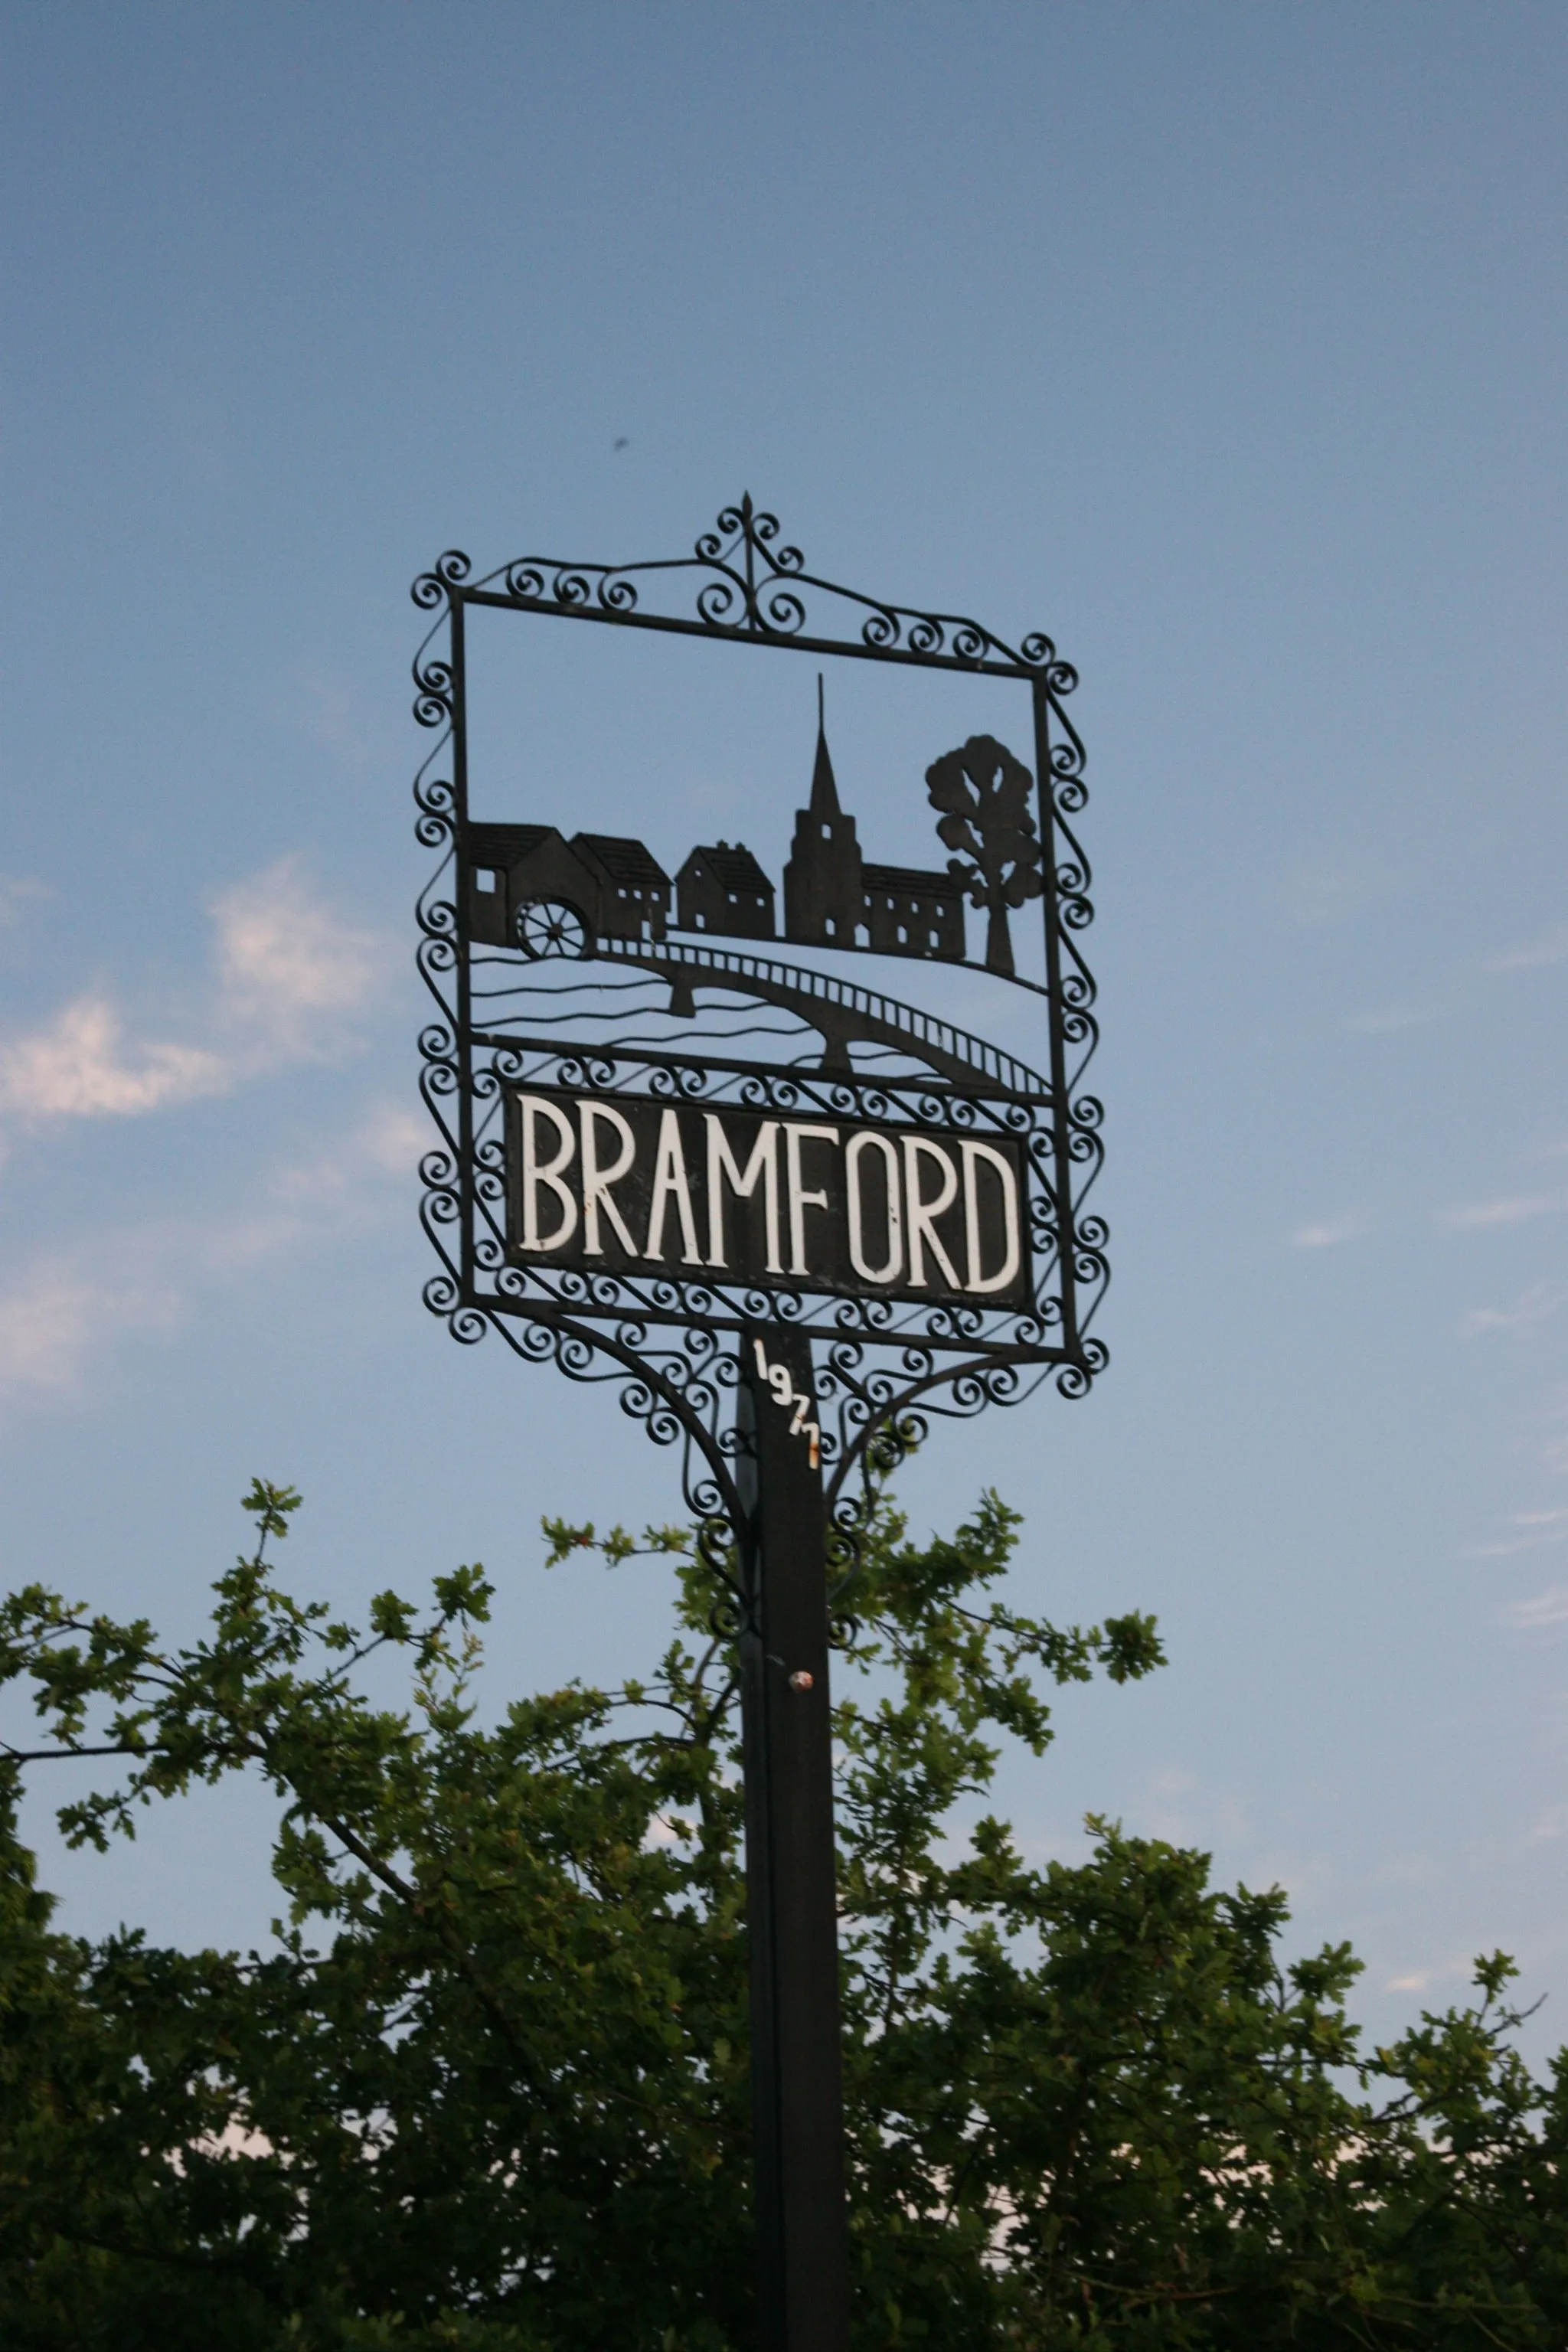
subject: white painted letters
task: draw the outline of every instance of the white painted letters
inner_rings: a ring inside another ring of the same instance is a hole
[[[636,1142],[630,1124],[620,1111],[603,1102],[584,1100],[580,1103],[581,1150],[584,1251],[588,1255],[603,1255],[599,1219],[602,1211],[622,1248],[634,1257],[637,1248],[609,1189],[630,1171],[636,1156]],[[598,1165],[596,1130],[602,1121],[616,1134],[621,1149],[613,1167],[603,1168]]]
[[[701,1264],[689,1183],[676,1111],[667,1107],[662,1113],[656,1155],[649,1227],[646,1256],[656,1261],[664,1257],[663,1237],[666,1211],[669,1198],[674,1197],[680,1226],[683,1262],[689,1265]]]
[[[892,1139],[872,1129],[861,1129],[853,1136],[845,1153],[849,1255],[854,1272],[866,1281],[883,1285],[897,1280],[903,1263],[903,1243],[897,1149]],[[865,1255],[860,1161],[868,1150],[875,1150],[883,1159],[886,1180],[888,1260],[879,1267],[869,1263]]]
[[[537,1096],[524,1094],[519,1098],[521,1137],[522,1244],[525,1249],[542,1251],[561,1248],[574,1237],[577,1225],[577,1206],[574,1194],[562,1175],[574,1158],[575,1140],[570,1120],[555,1105]],[[554,1233],[542,1235],[539,1227],[539,1191],[542,1184],[552,1192],[560,1207],[560,1222]],[[542,1117],[555,1129],[561,1149],[548,1164],[541,1164],[538,1150],[538,1121]]]
[[[1016,1278],[1021,1264],[1021,1233],[1016,1183],[1014,1168],[1001,1151],[981,1141],[966,1138],[962,1142],[967,1260],[965,1288],[974,1296],[1005,1290]],[[981,1222],[978,1192],[978,1169],[982,1162],[994,1171],[1002,1191],[1005,1246],[1003,1265],[987,1275],[983,1271],[981,1258]]]
[[[707,1139],[707,1174],[709,1213],[709,1265],[726,1267],[723,1188],[726,1180],[738,1197],[750,1198],[761,1178],[763,1183],[766,1232],[766,1271],[775,1275],[783,1272],[779,1245],[777,1144],[778,1121],[763,1121],[743,1175],[731,1152],[719,1114],[705,1113]]]
[[[839,1138],[837,1127],[793,1122],[785,1122],[787,1192],[792,1274],[804,1276],[809,1272],[805,1257],[805,1212],[809,1206],[827,1210],[830,1200],[826,1190],[803,1190],[801,1158],[802,1145],[810,1139],[837,1146]]]
[[[931,1126],[769,1116],[743,1102],[718,1109],[689,1097],[518,1087],[508,1090],[508,1250],[585,1273],[706,1281],[709,1268],[729,1284],[790,1285],[850,1297],[968,1299],[990,1311],[1022,1311],[1031,1303],[1031,1174],[1027,1138],[973,1118],[981,1134],[933,1118]],[[816,1107],[804,1087],[795,1097],[802,1108]]]
[[[958,1193],[959,1173],[948,1153],[937,1142],[921,1135],[905,1133],[903,1142],[910,1287],[927,1287],[924,1251],[928,1246],[942,1278],[953,1291],[964,1286],[935,1229],[935,1219],[951,1206]],[[934,1163],[941,1172],[941,1189],[929,1200],[921,1192],[921,1167],[922,1160]]]

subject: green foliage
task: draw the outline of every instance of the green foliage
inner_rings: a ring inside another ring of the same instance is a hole
[[[731,1655],[708,1630],[714,1576],[686,1532],[545,1525],[552,1562],[667,1555],[678,1570],[675,1637],[643,1682],[521,1699],[487,1727],[475,1685],[491,1589],[475,1566],[437,1579],[430,1608],[382,1593],[363,1633],[284,1591],[269,1562],[300,1498],[258,1483],[256,1548],[217,1581],[207,1636],[182,1651],[32,1587],[0,1606],[0,1679],[32,1699],[40,1744],[0,1753],[0,2342],[18,2352],[743,2352],[752,2329],[742,1817]],[[1284,1898],[1211,1887],[1205,1858],[1096,1822],[1088,1860],[1032,1869],[985,1806],[1004,1738],[1044,1752],[1053,1685],[1137,1678],[1162,1662],[1154,1626],[1136,1614],[1065,1630],[1015,1613],[994,1597],[1019,1522],[992,1496],[952,1539],[918,1547],[884,1500],[866,1541],[856,1632],[837,1669],[847,2082],[859,2352],[1153,2352],[1558,2347],[1568,2338],[1568,2064],[1542,2086],[1518,2060],[1506,1958],[1478,1964],[1476,1999],[1364,2056],[1344,2007],[1358,1965],[1343,1946],[1283,1968]],[[237,1770],[260,1774],[281,1801],[273,1866],[286,1914],[267,1956],[163,1951],[130,1934],[94,1946],[58,1934],[16,1825],[24,1770],[59,1753],[112,1758],[103,1787],[60,1815],[78,1845],[132,1833],[142,1808]],[[382,1651],[406,1657],[409,1704],[373,1704],[363,1668]]]

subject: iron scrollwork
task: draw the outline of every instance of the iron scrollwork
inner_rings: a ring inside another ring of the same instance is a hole
[[[424,1223],[439,1263],[425,1300],[465,1344],[495,1330],[520,1357],[616,1390],[622,1408],[657,1444],[680,1448],[685,1498],[717,1568],[744,1538],[734,1409],[741,1349],[756,1326],[784,1322],[809,1336],[840,1613],[849,1607],[867,1475],[917,1443],[933,1416],[958,1418],[1023,1400],[1046,1381],[1079,1398],[1108,1360],[1091,1327],[1108,1281],[1105,1225],[1087,1204],[1102,1160],[1101,1107],[1082,1083],[1099,1036],[1080,936],[1092,917],[1089,866],[1073,825],[1086,802],[1083,744],[1062,707],[1077,676],[1039,633],[1013,646],[966,615],[917,610],[821,579],[748,498],[721,512],[688,557],[620,566],[523,557],[476,580],[467,555],[450,550],[414,583],[413,601],[434,619],[414,663],[416,719],[437,737],[415,782],[417,839],[440,859],[418,902],[419,968],[435,1005],[420,1037],[422,1091],[438,1138],[422,1162]],[[663,631],[994,677],[1027,688],[1035,772],[992,737],[976,738],[930,772],[944,843],[970,853],[951,877],[866,864],[840,808],[823,736],[808,828],[822,871],[785,871],[786,940],[966,964],[956,898],[989,907],[987,969],[1045,1000],[1040,1070],[918,1007],[754,950],[773,936],[773,887],[745,852],[692,852],[670,937],[668,878],[642,845],[534,826],[476,826],[468,821],[464,625],[472,606]],[[549,1100],[604,1107],[671,1106],[792,1121],[851,1122],[872,1136],[930,1138],[933,1150],[1006,1150],[1021,1169],[1031,1291],[1026,1302],[901,1297],[784,1278],[762,1286],[715,1266],[586,1268],[521,1255],[509,1220],[507,1105],[531,1088]],[[1043,981],[1014,974],[1005,909],[1038,895],[1044,914]],[[733,947],[696,935],[728,885]]]

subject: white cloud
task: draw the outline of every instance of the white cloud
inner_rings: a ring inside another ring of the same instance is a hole
[[[195,1237],[196,1255],[214,1272],[230,1271],[258,1259],[285,1254],[323,1231],[340,1234],[382,1218],[388,1186],[400,1181],[412,1192],[419,1155],[431,1145],[430,1124],[405,1106],[387,1103],[374,1107],[357,1127],[329,1150],[307,1160],[285,1164],[274,1171],[252,1211],[217,1223]]]
[[[1561,1213],[1566,1204],[1562,1193],[1539,1193],[1525,1195],[1510,1195],[1440,1213],[1437,1222],[1453,1230],[1472,1230],[1516,1224],[1546,1214]]]
[[[1437,1971],[1431,1969],[1420,1969],[1387,1979],[1386,1990],[1391,1991],[1418,1993],[1423,1992],[1433,1982]]]
[[[1507,1613],[1510,1623],[1521,1630],[1531,1630],[1568,1622],[1568,1587],[1554,1586],[1531,1598],[1510,1604]]]
[[[1288,1237],[1290,1247],[1304,1249],[1320,1249],[1331,1247],[1363,1236],[1368,1231],[1370,1220],[1364,1213],[1357,1211],[1297,1227]]]
[[[205,1221],[190,1217],[98,1236],[91,1250],[56,1254],[28,1268],[0,1298],[0,1396],[37,1398],[68,1392],[79,1385],[97,1354],[129,1331],[167,1330],[180,1319],[200,1290],[254,1267],[376,1225],[403,1210],[397,1190],[412,1191],[417,1156],[429,1141],[429,1126],[401,1104],[377,1104],[331,1150],[306,1162],[283,1164],[264,1182],[253,1204],[230,1216]]]
[[[1568,1301],[1568,1291],[1544,1284],[1532,1285],[1510,1307],[1485,1307],[1469,1310],[1460,1326],[1465,1336],[1473,1337],[1488,1331],[1525,1329],[1552,1316]]]
[[[299,1061],[327,1057],[343,1049],[348,1016],[362,1008],[374,987],[378,960],[374,938],[345,925],[321,902],[293,859],[285,859],[224,893],[214,905],[216,973],[205,1034],[193,1039],[128,1039],[123,1014],[101,991],[86,993],[68,1004],[46,1026],[0,1045],[0,1115],[32,1127],[64,1118],[136,1116],[227,1091],[242,1080]]]
[[[226,1058],[205,1047],[156,1042],[125,1051],[121,1017],[105,998],[89,994],[66,1006],[47,1027],[0,1048],[0,1110],[35,1123],[60,1118],[136,1115],[226,1089],[231,1079]]]
[[[1514,1532],[1506,1538],[1477,1548],[1473,1557],[1488,1559],[1511,1557],[1525,1551],[1568,1542],[1568,1507],[1515,1513],[1507,1523]]]
[[[213,910],[217,929],[222,1020],[252,1040],[252,1049],[270,1060],[313,1058],[328,1046],[321,1031],[363,1006],[374,984],[377,958],[374,936],[348,927],[319,900],[290,857],[221,895]]]
[[[128,1328],[167,1329],[179,1312],[178,1294],[152,1269],[143,1274],[121,1271],[113,1280],[94,1275],[81,1259],[55,1258],[36,1265],[17,1286],[0,1298],[0,1394],[58,1392],[73,1389],[95,1349]]]

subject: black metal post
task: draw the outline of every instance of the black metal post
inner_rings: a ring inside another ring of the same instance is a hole
[[[742,1637],[750,1992],[762,2352],[847,2352],[849,2306],[829,1703],[826,1521],[808,1338],[775,1324],[747,1331],[739,1403],[751,1524],[752,1622]]]

